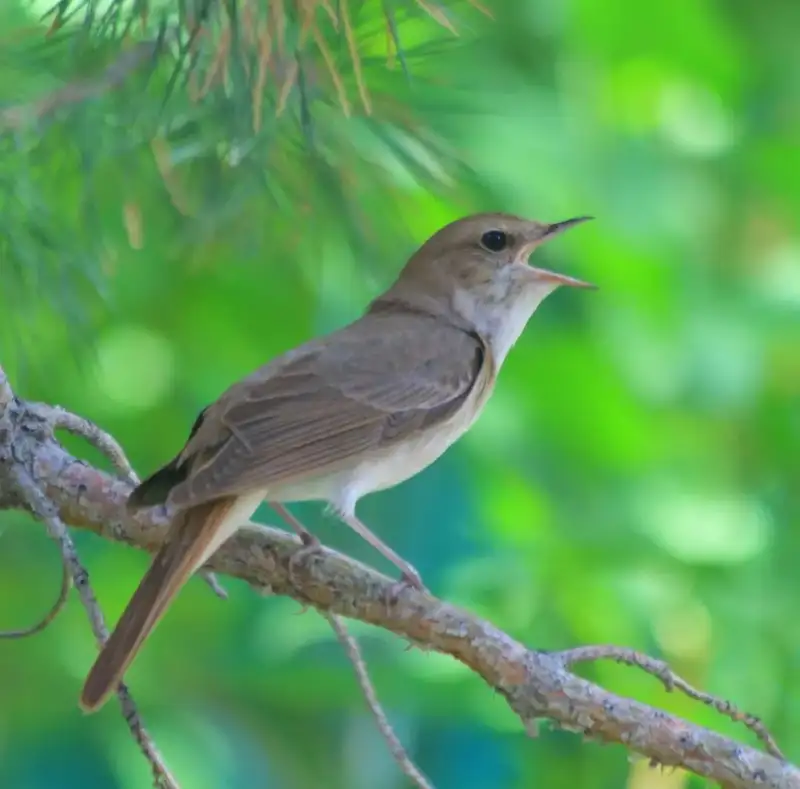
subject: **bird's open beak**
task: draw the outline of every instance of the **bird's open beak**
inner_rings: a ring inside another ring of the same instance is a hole
[[[589,289],[597,289],[596,285],[565,275],[547,270],[533,267],[529,267],[529,271],[533,274],[536,280],[543,282],[549,282],[558,285]]]
[[[565,286],[592,289],[597,289],[596,285],[558,273],[530,266],[530,270],[537,280]],[[582,216],[544,226],[544,231],[538,240],[537,244],[547,241],[569,229],[592,219],[594,217]]]
[[[545,226],[542,236],[542,240],[548,240],[557,235],[577,225],[593,219],[593,217],[587,216],[582,216],[550,224]]]

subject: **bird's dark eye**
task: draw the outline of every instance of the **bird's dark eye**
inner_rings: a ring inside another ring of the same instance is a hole
[[[484,233],[481,238],[481,245],[488,250],[494,252],[499,252],[503,250],[508,246],[509,240],[507,235],[505,232],[498,230],[491,230]]]

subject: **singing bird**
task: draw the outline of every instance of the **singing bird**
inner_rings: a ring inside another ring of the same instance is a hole
[[[341,519],[401,570],[403,582],[423,589],[418,572],[378,538],[355,516],[356,502],[366,494],[394,486],[428,467],[473,424],[492,392],[499,369],[538,305],[559,286],[592,287],[588,283],[530,265],[527,259],[538,246],[589,216],[549,224],[500,213],[467,216],[440,229],[411,257],[392,286],[370,304],[364,315],[349,325],[279,356],[232,386],[200,414],[181,453],[133,490],[128,503],[130,509],[166,504],[175,513],[167,537],[89,673],[79,702],[85,711],[97,710],[117,687],[132,660],[183,584],[248,520],[263,500],[273,503],[325,500]],[[308,550],[320,543],[297,522],[293,522]]]

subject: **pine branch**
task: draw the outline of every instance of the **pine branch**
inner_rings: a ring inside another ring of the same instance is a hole
[[[439,116],[454,106],[454,94],[435,77],[437,63],[446,75],[445,51],[472,38],[486,18],[465,0],[387,0],[370,4],[325,0],[176,0],[169,2],[114,0],[100,5],[79,0],[60,0],[6,56],[9,75],[24,74],[13,104],[0,109],[0,183],[9,197],[0,212],[0,258],[4,266],[3,305],[10,315],[0,330],[10,332],[49,303],[75,336],[90,315],[110,297],[117,257],[157,237],[162,245],[159,257],[176,244],[190,248],[165,265],[185,266],[189,253],[221,239],[232,253],[258,245],[264,216],[288,215],[297,221],[278,221],[269,248],[277,259],[296,244],[295,229],[313,219],[347,229],[348,241],[363,260],[381,260],[378,236],[387,236],[409,179],[428,192],[463,190],[469,178]],[[152,215],[173,212],[164,237],[149,233]],[[366,191],[381,198],[368,206],[357,198]],[[163,183],[151,179],[154,165]]]
[[[548,654],[524,646],[485,620],[412,588],[397,594],[394,581],[338,553],[327,549],[292,568],[292,557],[302,548],[298,538],[276,529],[250,524],[222,547],[208,565],[210,569],[245,580],[253,586],[293,598],[324,613],[353,618],[382,627],[402,637],[462,661],[505,699],[530,734],[536,735],[538,721],[545,719],[555,725],[607,743],[618,743],[648,758],[653,765],[678,766],[734,789],[800,789],[800,770],[777,755],[763,752],[633,700],[617,696],[569,671],[576,661],[611,658],[630,663],[669,679],[668,685],[685,691],[688,687],[656,661],[623,648],[589,647]],[[15,474],[26,477],[29,491],[39,491],[49,502],[51,518],[148,551],[154,551],[163,540],[167,523],[163,512],[151,510],[132,515],[124,508],[131,483],[92,467],[70,455],[53,437],[51,427],[42,420],[41,407],[15,399],[0,369],[0,507],[38,511],[25,491],[12,483]],[[756,719],[734,712],[728,703],[712,699],[714,706],[744,720],[764,738]],[[704,702],[713,697],[689,689]]]

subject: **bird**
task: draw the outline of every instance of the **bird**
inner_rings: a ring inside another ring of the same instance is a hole
[[[364,495],[398,485],[430,465],[471,427],[491,395],[500,368],[540,303],[559,286],[594,288],[590,283],[532,265],[528,259],[537,247],[592,217],[582,216],[551,224],[504,213],[485,213],[459,218],[434,233],[409,259],[393,284],[351,323],[278,356],[233,385],[198,415],[185,445],[175,458],[138,485],[126,503],[131,511],[162,504],[173,514],[166,538],[88,674],[79,701],[85,713],[99,709],[118,686],[130,664],[183,585],[250,518],[263,500],[285,512],[284,502],[325,501],[339,518],[401,570],[401,584],[425,590],[418,573],[356,517],[356,504]],[[317,550],[320,541],[292,518],[306,550]]]

